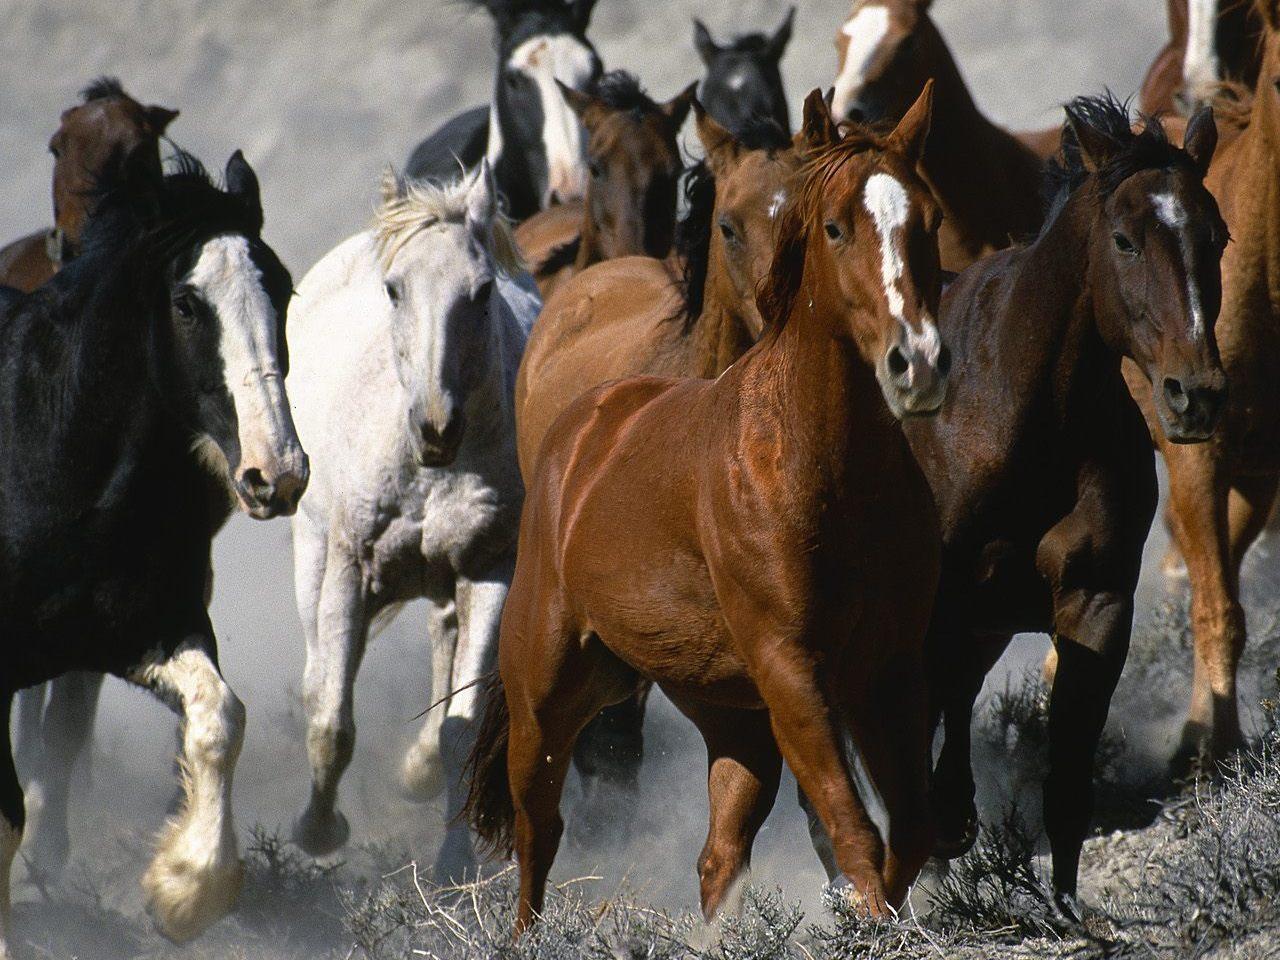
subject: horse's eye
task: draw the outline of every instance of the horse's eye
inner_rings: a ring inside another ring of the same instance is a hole
[[[519,85],[521,78],[520,72],[515,70],[507,70],[504,74],[504,81],[509,88],[514,88]]]
[[[724,240],[731,243],[737,241],[737,235],[732,223],[723,217],[718,224]]]
[[[829,220],[824,223],[824,228],[827,235],[832,241],[836,241],[842,238],[843,233],[839,225],[835,221]]]
[[[592,178],[598,180],[603,177],[603,171],[599,164],[594,160],[590,160],[588,163],[588,169]]]
[[[393,306],[398,304],[400,299],[400,293],[398,287],[393,283],[389,281],[384,284],[384,288],[388,298]]]
[[[50,143],[49,151],[56,160],[60,157],[60,152],[58,147]]]
[[[184,321],[191,322],[195,320],[197,315],[193,297],[188,293],[181,293],[173,299],[173,308],[176,315]]]
[[[1113,234],[1113,241],[1117,249],[1122,253],[1128,256],[1136,256],[1139,252],[1137,247],[1125,236],[1118,231]]]

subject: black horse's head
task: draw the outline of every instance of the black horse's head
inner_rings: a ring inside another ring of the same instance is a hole
[[[695,19],[695,45],[707,69],[707,75],[701,86],[699,100],[714,119],[731,132],[740,133],[754,121],[771,120],[784,130],[790,131],[789,113],[779,68],[779,63],[791,36],[795,8],[791,7],[779,28],[770,36],[755,32],[743,35],[722,46],[717,44],[701,20]]]
[[[499,66],[490,124],[488,155],[504,192],[508,214],[517,220],[547,206],[583,197],[586,182],[583,132],[578,118],[561,95],[557,82],[576,91],[590,91],[603,70],[599,56],[585,36],[595,0],[472,0],[492,14],[496,25]]]

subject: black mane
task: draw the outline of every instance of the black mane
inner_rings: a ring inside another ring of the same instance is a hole
[[[618,111],[630,110],[640,114],[657,112],[661,108],[644,91],[635,75],[625,70],[615,70],[602,75],[593,94],[611,109]]]
[[[114,77],[106,76],[101,76],[91,81],[80,93],[83,104],[99,100],[127,96],[119,79]]]
[[[1066,201],[1067,197],[1091,175],[1082,155],[1075,128],[1087,128],[1105,137],[1115,148],[1110,158],[1096,173],[1099,191],[1103,197],[1110,195],[1121,183],[1142,170],[1169,169],[1181,165],[1191,166],[1192,161],[1187,154],[1169,141],[1162,125],[1155,117],[1139,115],[1140,129],[1136,130],[1130,116],[1130,102],[1117,100],[1109,91],[1099,96],[1078,97],[1065,106],[1067,119],[1063,127],[1061,152],[1046,164],[1045,194],[1049,202],[1050,214],[1046,219],[1046,225]]]

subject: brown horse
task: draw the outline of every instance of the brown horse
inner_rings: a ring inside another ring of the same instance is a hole
[[[54,228],[33,233],[0,249],[0,283],[28,292],[46,282],[62,264],[77,254],[94,186],[134,155],[154,157],[154,172],[157,180],[162,176],[158,146],[160,137],[179,112],[159,106],[144,106],[125,93],[118,80],[103,77],[93,82],[81,92],[81,103],[62,112],[59,128],[50,140],[49,149],[54,158],[53,190]]]
[[[698,865],[703,912],[710,918],[747,864],[755,835],[773,804],[784,758],[833,836],[836,862],[862,907],[875,916],[901,901],[932,845],[922,645],[938,571],[938,526],[927,485],[894,418],[935,412],[944,398],[946,355],[932,320],[940,285],[936,233],[940,211],[915,170],[929,122],[928,91],[886,140],[856,129],[814,158],[799,194],[788,206],[759,308],[770,326],[758,344],[715,380],[638,377],[599,387],[576,400],[548,432],[526,500],[515,575],[503,617],[499,657],[501,686],[492,691],[475,755],[469,812],[481,837],[516,854],[520,869],[518,933],[537,915],[562,828],[557,808],[574,738],[603,705],[628,697],[643,680],[655,681],[699,728],[707,745],[711,825]],[[872,822],[849,773],[856,749],[891,815],[887,846]]]
[[[940,240],[943,267],[958,271],[983,255],[1034,236],[1043,221],[1042,180],[1043,158],[1057,150],[1059,131],[1018,137],[991,123],[976,106],[942,35],[928,14],[930,0],[855,0],[849,18],[835,38],[840,64],[831,107],[837,120],[853,119],[875,121],[900,118],[930,78],[936,82],[937,116],[924,151],[923,173],[945,211]]]
[[[676,190],[682,164],[676,137],[688,114],[697,84],[692,84],[664,105],[651,101],[631,74],[616,70],[604,76],[593,93],[581,93],[561,85],[561,93],[582,122],[588,134],[587,154],[589,177],[584,202],[550,208],[534,215],[520,225],[515,235],[544,299],[567,279],[599,261],[631,255],[665,258],[670,252],[676,214]]]
[[[1230,80],[1252,86],[1256,83],[1260,61],[1258,54],[1262,23],[1249,0],[1221,0],[1222,10],[1218,9],[1220,0],[1191,0],[1166,0],[1170,39],[1154,60],[1143,81],[1139,98],[1142,110],[1149,115],[1171,113],[1186,102],[1194,103],[1210,99],[1219,80]]]
[[[1239,570],[1244,554],[1264,525],[1280,479],[1280,296],[1280,91],[1280,5],[1273,0],[1257,5],[1266,25],[1264,58],[1244,130],[1217,152],[1206,183],[1217,199],[1233,238],[1223,259],[1223,304],[1216,334],[1230,389],[1222,428],[1211,443],[1192,447],[1177,445],[1162,422],[1151,416],[1152,389],[1135,376],[1128,376],[1135,395],[1144,408],[1171,477],[1168,510],[1171,531],[1186,561],[1192,593],[1191,616],[1195,650],[1191,709],[1173,765],[1178,771],[1203,750],[1220,758],[1242,742],[1235,686],[1238,664],[1246,639],[1245,619],[1239,601]]]
[[[1226,384],[1213,338],[1220,297],[1219,259],[1227,236],[1215,202],[1202,183],[1217,138],[1211,112],[1203,110],[1189,123],[1183,150],[1170,145],[1158,123],[1135,132],[1122,105],[1098,97],[1069,104],[1059,191],[1042,232],[1031,245],[994,254],[964,271],[942,297],[940,328],[954,355],[951,393],[939,417],[903,424],[908,440],[930,483],[942,519],[942,574],[927,647],[935,722],[940,712],[946,738],[934,777],[941,854],[954,855],[973,843],[975,812],[969,745],[970,714],[985,674],[1017,631],[1051,632],[1059,658],[1049,706],[1049,773],[1044,785],[1045,821],[1053,855],[1053,884],[1062,895],[1075,892],[1079,854],[1092,814],[1092,759],[1127,652],[1142,550],[1156,506],[1157,482],[1146,425],[1121,373],[1121,357],[1132,359],[1143,378],[1160,385],[1157,414],[1167,434],[1187,443],[1204,440],[1214,428]]]

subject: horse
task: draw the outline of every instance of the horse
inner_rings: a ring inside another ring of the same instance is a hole
[[[784,130],[791,131],[790,116],[780,72],[780,62],[791,37],[795,11],[792,5],[781,24],[771,36],[754,32],[737,36],[723,45],[717,44],[702,19],[694,18],[694,45],[708,72],[698,89],[698,99],[713,118],[730,131],[737,132],[762,119],[771,120]]]
[[[587,178],[580,124],[558,90],[557,83],[578,91],[590,91],[602,72],[599,56],[585,35],[596,0],[464,0],[490,13],[495,23],[498,67],[492,104],[459,114],[414,148],[405,169],[407,177],[449,182],[456,178],[460,166],[470,170],[486,156],[494,173],[507,216],[518,222],[546,207],[582,198]]]
[[[671,250],[676,214],[676,194],[682,163],[677,137],[693,101],[695,85],[690,86],[667,102],[659,105],[646,95],[633,75],[618,70],[605,74],[593,94],[563,88],[561,92],[586,129],[589,178],[584,201],[541,211],[519,225],[515,237],[544,299],[563,281],[602,260],[633,255],[665,258]]]
[[[243,739],[244,708],[218,670],[216,639],[205,608],[211,534],[223,517],[229,488],[249,514],[261,519],[293,512],[308,480],[307,459],[296,437],[284,388],[286,308],[292,287],[288,271],[261,238],[261,194],[253,171],[238,150],[225,165],[226,190],[217,189],[197,161],[180,153],[174,173],[155,179],[149,156],[137,155],[101,186],[77,256],[43,286],[14,303],[0,319],[0,635],[4,638],[0,696],[0,957],[11,944],[8,878],[23,828],[23,796],[10,751],[9,708],[15,690],[76,670],[112,673],[150,690],[182,714],[182,803],[161,834],[143,882],[149,912],[161,933],[178,942],[192,938],[231,908],[243,879],[231,807],[231,778]]]
[[[943,293],[938,326],[953,355],[950,394],[938,417],[904,422],[903,429],[940,511],[943,548],[940,580],[926,647],[933,727],[941,722],[944,740],[933,779],[940,856],[957,856],[975,839],[974,787],[969,754],[971,712],[985,675],[1015,632],[1042,631],[1052,635],[1059,660],[1049,700],[1049,772],[1044,784],[1045,823],[1052,853],[1053,885],[1065,910],[1076,890],[1079,856],[1093,810],[1092,763],[1113,692],[1127,654],[1142,553],[1157,501],[1157,479],[1146,426],[1121,373],[1121,358],[1132,360],[1145,380],[1158,384],[1158,416],[1168,434],[1188,443],[1204,441],[1215,428],[1226,384],[1213,338],[1220,297],[1219,260],[1228,234],[1203,180],[1218,136],[1211,111],[1201,111],[1188,124],[1182,150],[1170,144],[1157,121],[1135,131],[1125,108],[1108,98],[1080,98],[1068,105],[1063,160],[1047,222],[1033,243],[990,255],[963,272]],[[815,846],[834,870],[824,836],[815,828]]]
[[[1151,115],[1170,113],[1184,104],[1193,105],[1211,100],[1220,80],[1230,80],[1252,87],[1256,84],[1260,62],[1257,54],[1261,40],[1262,24],[1251,3],[1237,0],[1218,9],[1218,0],[1166,0],[1170,39],[1151,64],[1140,88],[1139,102],[1144,113]]]
[[[854,0],[850,17],[836,36],[840,65],[832,100],[832,113],[841,121],[851,118],[872,121],[898,118],[915,101],[927,79],[936,81],[937,117],[925,148],[923,174],[945,210],[940,239],[944,269],[960,270],[985,254],[1035,235],[1043,221],[1042,178],[1043,158],[1057,149],[1058,133],[1020,138],[991,123],[976,106],[946,43],[928,13],[931,0]]]
[[[1191,624],[1194,637],[1194,675],[1189,714],[1170,766],[1180,774],[1198,757],[1223,758],[1242,744],[1236,689],[1239,661],[1248,636],[1239,597],[1239,574],[1242,558],[1265,524],[1280,480],[1280,400],[1274,391],[1274,370],[1280,369],[1280,290],[1275,263],[1280,251],[1280,206],[1276,201],[1280,124],[1280,5],[1268,1],[1255,7],[1265,25],[1264,55],[1253,97],[1243,105],[1242,129],[1217,151],[1205,182],[1219,203],[1233,239],[1222,261],[1223,307],[1217,323],[1217,340],[1230,388],[1221,429],[1210,444],[1181,446],[1152,412],[1162,395],[1126,371],[1135,396],[1146,412],[1153,438],[1169,471],[1168,519],[1174,541],[1185,559],[1191,588]]]
[[[54,159],[53,188],[54,228],[32,233],[0,249],[0,284],[29,292],[48,280],[62,264],[77,256],[93,189],[100,178],[107,176],[136,153],[145,154],[158,177],[160,173],[159,140],[179,112],[157,105],[143,105],[127,94],[117,79],[103,76],[93,81],[80,94],[81,102],[62,112],[59,127],[50,140],[49,149]]]
[[[516,316],[496,280],[521,268],[507,222],[498,214],[496,188],[486,160],[472,175],[443,186],[386,176],[375,225],[334,248],[303,278],[292,313],[290,390],[297,400],[298,431],[314,455],[314,479],[293,524],[297,602],[306,640],[304,695],[312,785],[309,803],[294,825],[293,839],[313,855],[331,852],[348,840],[349,824],[336,806],[338,784],[354,749],[353,688],[372,623],[408,600],[427,597],[432,658],[432,710],[402,766],[403,785],[410,795],[424,800],[446,789],[450,827],[436,864],[440,880],[459,879],[475,863],[466,826],[455,821],[462,799],[458,777],[470,744],[479,693],[472,682],[491,668],[496,652],[498,619],[510,580],[523,489],[516,462],[511,392],[531,318]],[[349,399],[358,392],[366,415],[352,420]]]
[[[896,421],[936,413],[947,391],[946,352],[933,321],[941,282],[935,233],[941,214],[916,169],[929,123],[929,91],[885,140],[859,128],[816,155],[779,225],[777,245],[757,306],[768,327],[757,344],[716,379],[633,377],[595,388],[574,401],[547,433],[528,492],[514,579],[502,620],[498,680],[492,684],[472,762],[468,814],[479,835],[500,851],[514,850],[519,867],[518,936],[538,914],[562,829],[558,806],[574,739],[601,707],[629,696],[644,679],[657,683],[702,732],[708,751],[711,827],[698,864],[703,914],[712,917],[747,864],[754,837],[773,804],[784,757],[831,832],[843,880],[865,912],[879,917],[901,902],[931,848],[923,643],[938,572],[939,532],[929,490]],[[890,813],[889,836],[882,840],[850,775],[859,755]]]

